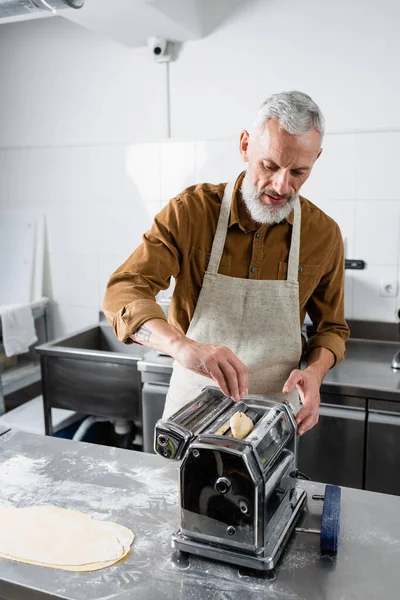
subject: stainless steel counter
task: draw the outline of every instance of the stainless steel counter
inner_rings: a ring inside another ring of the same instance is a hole
[[[252,600],[263,598],[278,600],[385,600],[398,597],[400,552],[400,498],[343,488],[341,541],[337,558],[321,558],[319,551],[319,535],[296,533],[274,574],[262,577],[226,565],[192,557],[181,562],[174,559],[169,543],[170,536],[177,523],[177,465],[151,455],[10,431],[0,436],[0,504],[18,506],[50,504],[81,510],[101,519],[113,520],[132,529],[136,535],[132,550],[124,562],[104,570],[91,573],[72,573],[0,560],[0,599],[5,600],[38,600],[54,598],[73,600]],[[301,482],[309,494],[309,507],[301,527],[318,527],[323,503],[311,500],[311,494],[323,492],[322,484]]]
[[[346,345],[346,359],[326,374],[321,391],[327,393],[331,393],[392,401],[400,401],[400,370],[392,370],[391,362],[400,345],[396,342],[384,342],[354,339],[350,339]]]

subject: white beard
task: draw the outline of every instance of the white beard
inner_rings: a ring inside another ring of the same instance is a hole
[[[292,211],[297,197],[296,193],[281,207],[275,207],[267,205],[260,199],[264,191],[259,192],[256,188],[251,185],[248,173],[247,172],[242,182],[241,189],[242,196],[248,211],[251,217],[256,223],[263,224],[272,224],[279,223],[286,219]]]

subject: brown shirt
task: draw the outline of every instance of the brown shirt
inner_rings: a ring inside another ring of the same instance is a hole
[[[169,311],[169,322],[185,334],[193,315],[207,265],[218,220],[225,184],[216,184],[199,184],[188,188],[168,203],[155,218],[151,230],[144,234],[142,243],[114,273],[108,283],[102,307],[119,340],[129,343],[129,338],[146,320],[166,317],[154,298],[160,290],[168,288],[171,276],[177,280]],[[302,324],[307,312],[314,324],[307,345],[308,352],[317,347],[325,347],[333,352],[337,362],[343,359],[349,330],[344,317],[344,254],[342,237],[338,226],[331,218],[305,198],[301,197],[301,233],[299,279],[299,310]],[[285,279],[292,229],[293,213],[282,223],[271,225],[259,225],[252,220],[247,211],[239,189],[244,173],[237,180],[233,196],[229,226],[219,272],[232,277],[270,280]]]

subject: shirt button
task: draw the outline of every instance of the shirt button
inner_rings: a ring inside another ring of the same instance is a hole
[[[298,268],[298,272],[301,273],[303,272],[303,268],[301,266]]]
[[[261,235],[260,233],[256,233],[256,238],[259,239],[260,239]]]
[[[257,269],[254,267],[252,267],[251,270],[252,273],[256,273]]]

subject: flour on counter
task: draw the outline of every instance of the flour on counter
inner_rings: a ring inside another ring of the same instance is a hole
[[[375,530],[353,531],[343,531],[343,527],[340,535],[340,539],[348,541],[355,541],[363,543],[363,545],[372,545],[375,547],[377,544],[380,545],[400,546],[400,539],[392,536],[392,535]]]
[[[278,571],[289,571],[306,568],[315,563],[321,560],[321,553],[319,549],[304,545],[297,547],[292,546],[289,551],[283,555],[279,563]]]
[[[20,454],[7,459],[4,463],[0,463],[0,505],[5,506],[18,506],[22,502],[25,506],[36,502],[37,496],[41,494],[51,482],[51,478],[41,472],[51,459],[43,458],[36,459]]]
[[[50,458],[34,458],[21,454],[17,454],[0,463],[0,506],[25,506],[43,504],[52,504],[66,508],[74,508],[91,514],[97,518],[109,518],[112,512],[129,510],[142,511],[157,508],[157,513],[161,516],[164,509],[168,506],[176,506],[178,491],[178,473],[175,481],[170,477],[171,472],[168,467],[159,467],[151,469],[133,465],[128,467],[120,464],[115,460],[95,460],[85,456],[78,458],[67,451],[58,463]],[[59,478],[60,462],[63,466],[63,479]],[[118,486],[124,476],[124,488]],[[132,481],[131,488],[128,481]]]

